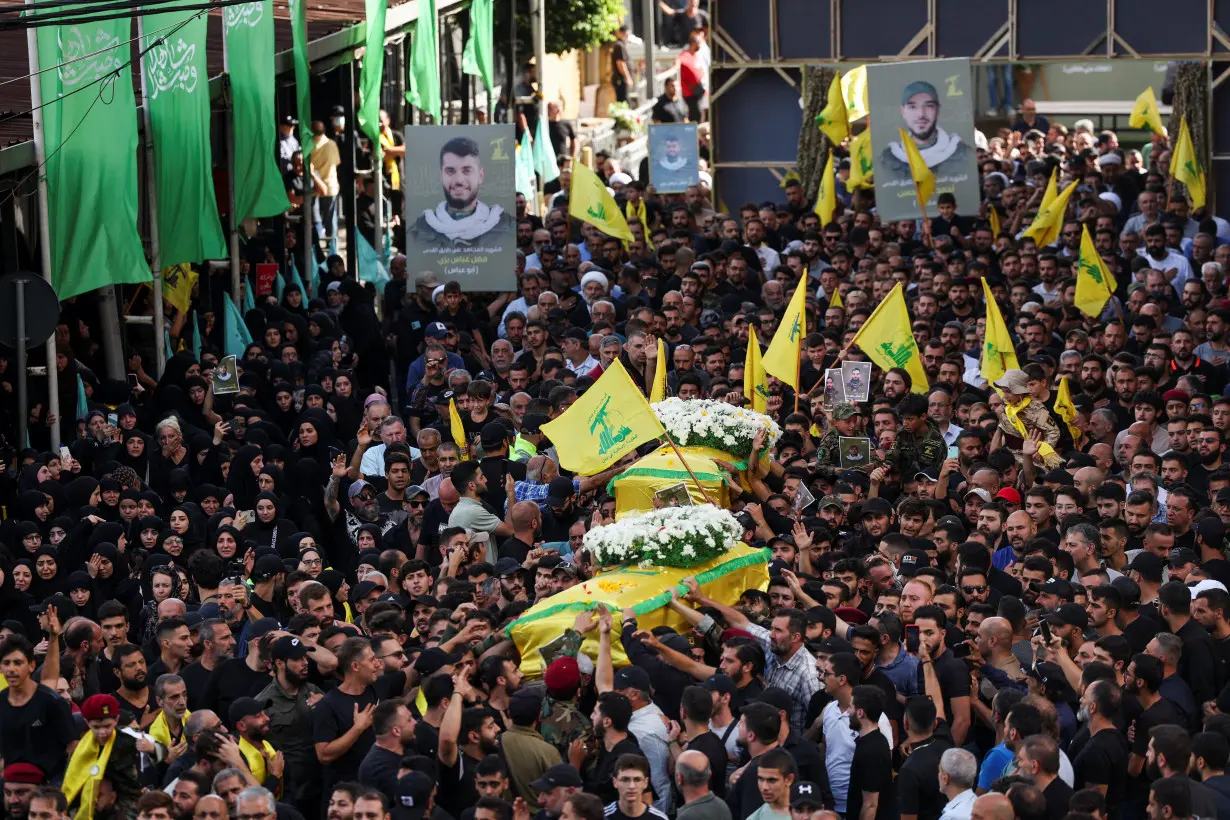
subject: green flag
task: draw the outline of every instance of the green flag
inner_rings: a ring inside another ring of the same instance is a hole
[[[310,70],[307,57],[306,11],[305,0],[289,0],[291,16],[293,63],[295,82],[296,115],[299,120],[300,142],[305,169],[307,169],[312,145]]]
[[[153,145],[153,169],[157,201],[157,220],[160,266],[165,267],[227,257],[227,248],[220,224],[212,174],[212,156],[210,142],[210,102],[206,56],[207,18],[197,12],[176,9],[188,0],[161,7],[174,9],[142,17],[142,30],[151,33],[142,38],[142,76]]]
[[[130,61],[131,20],[126,18],[71,25],[50,25],[37,28],[37,45],[44,131],[52,281],[61,301],[107,285],[153,281],[137,227],[137,120]]]
[[[89,406],[83,380],[80,374],[76,375],[77,389],[77,405],[75,418],[79,420],[86,418],[89,412]]]
[[[462,68],[464,73],[481,77],[489,94],[493,92],[494,85],[493,78],[493,0],[473,0],[470,9],[470,34],[463,51]]]
[[[521,144],[517,147],[515,165],[515,190],[532,202],[536,197],[536,188],[533,149],[528,129],[523,132]]]
[[[355,235],[357,242],[357,259],[359,270],[359,276],[362,281],[369,282],[381,290],[391,278],[387,271],[379,254],[360,232],[355,231]]]
[[[379,111],[383,76],[386,0],[366,0],[366,15],[368,24],[366,46],[362,65],[359,94],[360,100],[357,121],[360,129],[371,141],[375,157],[379,163],[381,155]]]
[[[194,357],[198,362],[200,361],[202,344],[200,335],[198,315],[194,310],[192,317],[192,352]]]
[[[275,151],[269,147],[276,144],[274,37],[272,0],[257,1],[223,8],[225,42],[233,108],[235,208],[239,219],[280,215],[290,208]]]
[[[441,103],[439,69],[439,49],[436,0],[419,0],[419,13],[414,30],[409,68],[409,89],[406,97],[408,102],[432,116],[437,125],[441,122]]]
[[[223,332],[226,355],[236,356],[237,359],[242,360],[247,346],[252,343],[252,338],[243,320],[241,313],[231,298],[224,298],[225,308]]]
[[[536,131],[533,142],[533,162],[535,170],[545,184],[558,179],[560,175],[557,159],[554,149],[544,130],[544,117],[538,117]]]

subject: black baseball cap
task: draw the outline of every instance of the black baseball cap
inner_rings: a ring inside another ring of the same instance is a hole
[[[494,566],[495,574],[499,577],[509,577],[517,574],[523,571],[521,564],[514,558],[506,556],[498,560]]]
[[[307,656],[311,650],[297,636],[287,635],[279,638],[272,644],[271,653],[273,660],[297,660]]]
[[[1198,564],[1199,560],[1194,551],[1190,549],[1181,547],[1171,548],[1168,558],[1169,566],[1173,568],[1181,567],[1188,564]]]
[[[636,689],[645,693],[651,690],[651,682],[649,674],[642,668],[634,666],[628,666],[617,670],[614,675],[613,686],[614,690]]]
[[[542,710],[543,696],[541,690],[526,687],[519,689],[513,693],[509,700],[508,713],[510,718],[515,722],[532,721]]]
[[[261,700],[251,697],[241,697],[232,703],[228,712],[229,721],[232,726],[243,718],[260,714],[272,704],[269,699]]]
[[[435,673],[445,666],[454,665],[460,662],[462,658],[461,653],[446,653],[438,647],[429,647],[422,650],[415,662],[414,668],[423,678]]]
[[[718,692],[722,694],[732,694],[736,692],[737,688],[732,678],[725,674],[721,673],[717,673],[708,677],[701,685],[706,689],[712,692]]]
[[[420,771],[411,771],[399,778],[393,795],[391,817],[395,820],[423,820],[427,813],[431,796],[437,785],[427,774]]]
[[[1147,581],[1154,583],[1161,583],[1165,564],[1162,558],[1150,552],[1142,551],[1124,568],[1138,573]]]
[[[815,784],[809,781],[800,781],[792,784],[789,807],[792,809],[804,806],[813,806],[817,808],[823,808],[823,801],[820,788]]]
[[[267,582],[280,573],[284,573],[286,569],[281,559],[277,555],[267,554],[259,556],[255,561],[251,575],[252,582],[260,583]]]
[[[1089,619],[1085,608],[1075,603],[1064,603],[1045,616],[1046,620],[1052,624],[1074,626],[1083,629],[1087,627]]]
[[[55,608],[62,624],[72,617],[77,616],[77,608],[70,598],[65,594],[57,593],[48,597],[41,603],[28,607],[32,613],[43,614],[49,608]]]
[[[530,788],[540,792],[550,791],[557,787],[576,788],[583,788],[584,782],[580,775],[572,765],[564,763],[559,763],[551,766],[536,780],[529,784]]]

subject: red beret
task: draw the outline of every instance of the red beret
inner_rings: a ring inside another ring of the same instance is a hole
[[[81,707],[81,712],[86,721],[107,718],[118,718],[120,710],[119,702],[115,697],[105,694],[96,694],[86,699]]]
[[[564,656],[556,659],[546,669],[544,675],[544,683],[549,693],[565,693],[578,685],[580,681],[580,673],[578,661],[573,657]]]
[[[4,767],[2,775],[4,781],[18,783],[40,785],[45,783],[46,777],[43,771],[38,767],[30,763],[19,762],[10,764]]]
[[[1173,401],[1171,400],[1187,402],[1191,399],[1187,392],[1179,389],[1172,389],[1165,392],[1162,397],[1164,401]]]
[[[733,638],[745,638],[752,639],[754,636],[746,630],[734,628],[727,628],[722,632],[721,641],[724,643]]]
[[[860,625],[868,622],[869,616],[862,610],[856,607],[848,606],[835,608],[834,614],[849,624]]]

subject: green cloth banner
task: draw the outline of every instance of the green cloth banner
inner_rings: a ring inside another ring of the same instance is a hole
[[[357,115],[357,122],[360,129],[371,141],[376,162],[379,163],[382,156],[379,114],[383,74],[385,27],[387,0],[366,0],[367,36],[360,81],[360,105]]]
[[[46,26],[37,28],[38,70],[43,103],[42,114],[47,159],[46,168],[52,282],[61,301],[110,284],[153,282],[138,230],[137,165],[138,137],[134,88],[130,65],[132,20],[116,19],[76,25]],[[83,10],[79,5],[61,11]]]
[[[210,102],[206,56],[207,18],[195,11],[174,10],[142,17],[142,30],[152,33],[142,38],[144,95],[149,107],[155,189],[157,193],[157,222],[159,245],[159,264],[164,268],[183,263],[196,263],[228,256],[213,185],[210,139]],[[170,8],[190,1],[181,0]]]
[[[290,0],[290,4],[292,36],[292,50],[295,84],[295,93],[297,116],[299,120],[300,143],[306,175],[305,185],[311,185],[309,162],[313,138],[311,127],[311,104],[310,71],[307,55],[306,11],[305,0]]]
[[[493,23],[494,19],[493,8],[494,0],[472,0],[470,11],[470,34],[463,51],[462,68],[464,73],[481,77],[488,94],[493,93],[494,84],[493,79]]]
[[[233,109],[234,147],[233,180],[237,220],[275,216],[284,213],[290,206],[274,148],[277,140],[275,103],[274,28],[272,0],[257,1],[223,8],[224,32]]]
[[[436,0],[419,0],[419,15],[415,23],[409,68],[409,89],[406,96],[408,102],[432,116],[436,124],[441,124],[441,96],[440,92],[438,24]]]
[[[536,189],[534,151],[529,130],[523,131],[521,144],[517,147],[515,169],[515,190],[523,195],[527,200],[534,201],[536,196]]]
[[[549,134],[544,122],[545,116],[537,119],[536,131],[533,142],[533,161],[535,170],[545,184],[555,181],[560,175],[557,157],[552,144],[548,138]]]

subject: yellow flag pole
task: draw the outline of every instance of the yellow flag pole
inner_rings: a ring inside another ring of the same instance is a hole
[[[669,433],[664,431],[664,437],[680,460],[688,474],[708,503],[718,506],[716,501],[710,496],[686,461],[683,455]]]

